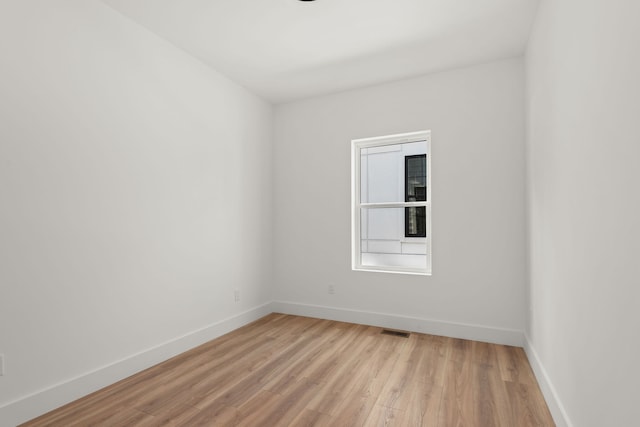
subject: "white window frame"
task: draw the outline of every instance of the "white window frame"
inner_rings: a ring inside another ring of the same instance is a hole
[[[369,138],[355,139],[351,141],[352,172],[351,176],[352,192],[352,269],[356,271],[369,271],[406,274],[427,275],[432,275],[431,258],[431,244],[432,240],[431,213],[432,191],[431,178],[431,130]],[[425,240],[426,248],[426,268],[362,265],[361,224],[361,209],[366,208],[401,208],[425,206],[426,216],[426,236]],[[361,149],[367,148],[409,143],[426,142],[426,155],[427,169],[426,174],[427,192],[427,200],[418,202],[361,203]]]

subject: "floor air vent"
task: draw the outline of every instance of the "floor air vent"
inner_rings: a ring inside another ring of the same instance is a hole
[[[390,335],[399,337],[408,338],[410,334],[409,332],[399,331],[395,330],[383,329],[381,332],[381,334]]]

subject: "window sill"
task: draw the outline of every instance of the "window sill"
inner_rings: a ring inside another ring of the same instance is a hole
[[[352,270],[354,271],[371,272],[382,273],[399,274],[410,275],[427,276],[431,276],[432,274],[431,270],[412,270],[400,269],[396,270],[388,267],[378,267],[380,268],[372,267],[353,267]]]

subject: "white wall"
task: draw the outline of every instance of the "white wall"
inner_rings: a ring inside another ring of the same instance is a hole
[[[243,313],[270,301],[272,200],[271,187],[272,107],[197,61],[98,2],[85,0],[33,1],[14,0],[0,3],[0,351],[6,358],[6,375],[0,378],[0,425],[6,425],[88,390],[81,387],[61,396],[55,393],[39,407],[12,412],[26,396],[79,377]],[[115,379],[111,374],[91,386],[98,387]],[[183,345],[193,345],[207,337],[203,334]],[[235,304],[233,288],[241,291],[241,301]],[[160,352],[153,357],[160,360],[169,354]]]
[[[529,213],[531,280],[529,295],[531,307],[528,333],[530,352],[541,373],[546,374],[547,396],[563,424],[587,427],[639,425],[640,413],[638,387],[640,376],[638,361],[640,354],[640,280],[640,167],[640,138],[638,128],[640,113],[640,3],[626,0],[542,0],[527,54],[528,108]]]
[[[275,171],[275,299],[279,301],[336,308],[349,311],[388,314],[387,318],[411,318],[415,328],[450,334],[462,332],[447,327],[447,321],[498,330],[523,331],[525,326],[525,288],[524,77],[522,60],[512,59],[283,105],[276,108]],[[350,143],[352,139],[423,130],[432,130],[433,234],[433,275],[429,277],[352,271],[350,265]],[[304,313],[319,313],[326,316],[337,311],[306,307]],[[503,341],[499,333],[484,338]],[[334,286],[335,294],[328,294],[328,285]],[[292,304],[280,304],[290,310]],[[470,337],[483,338],[473,332]]]

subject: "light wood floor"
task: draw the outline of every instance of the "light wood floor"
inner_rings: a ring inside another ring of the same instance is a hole
[[[407,338],[381,334],[381,328],[293,316],[273,314],[253,323],[29,422],[23,426],[390,426],[468,427],[473,426],[498,426],[517,427],[554,425],[523,350],[519,348],[413,333]]]

